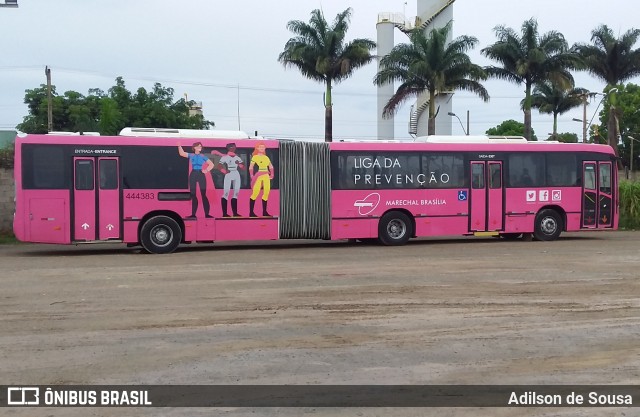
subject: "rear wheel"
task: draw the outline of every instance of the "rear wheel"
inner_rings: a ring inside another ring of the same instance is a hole
[[[394,211],[385,214],[381,219],[379,225],[379,240],[385,245],[401,245],[406,244],[413,235],[413,226],[409,217],[403,213],[398,211]]]
[[[150,253],[158,254],[171,253],[178,247],[182,239],[182,230],[176,221],[169,217],[165,216],[157,216],[151,218],[144,223],[140,232],[140,241],[144,249]]]
[[[556,240],[560,235],[564,227],[562,218],[556,210],[546,209],[538,213],[535,220],[534,233],[535,238],[542,241],[549,241]]]

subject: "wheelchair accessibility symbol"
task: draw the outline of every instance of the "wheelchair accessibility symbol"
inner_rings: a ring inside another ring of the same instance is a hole
[[[467,201],[468,193],[466,190],[460,190],[458,193],[458,200],[461,201]]]

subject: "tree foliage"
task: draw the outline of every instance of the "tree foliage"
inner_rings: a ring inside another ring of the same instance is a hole
[[[557,123],[558,115],[562,115],[572,109],[582,105],[588,90],[581,88],[566,88],[550,80],[548,80],[535,85],[531,98],[531,107],[538,109],[540,113],[553,114],[553,136],[557,136]],[[525,99],[520,103],[524,107]]]
[[[640,29],[630,29],[621,36],[616,38],[612,30],[606,25],[601,25],[592,31],[591,44],[577,44],[572,48],[582,59],[585,69],[591,74],[607,83],[606,90],[611,91],[608,103],[614,110],[608,113],[607,128],[608,143],[618,152],[618,136],[621,131],[620,122],[617,111],[615,111],[617,96],[616,90],[611,90],[615,86],[640,74],[640,49],[633,47],[640,38]]]
[[[551,31],[541,35],[538,31],[538,22],[533,18],[526,21],[522,24],[521,35],[511,28],[500,26],[493,28],[498,41],[482,50],[483,55],[499,63],[501,66],[490,66],[486,68],[489,76],[515,83],[525,85],[525,96],[523,108],[525,129],[524,135],[529,141],[533,138],[531,127],[531,93],[534,85],[551,80],[564,87],[568,87],[573,84],[573,78],[569,70],[578,66],[576,55],[570,52],[566,40],[560,32]]]
[[[524,136],[525,126],[524,124],[512,119],[504,121],[499,125],[486,131],[486,134],[492,136]],[[533,130],[531,128],[532,140],[538,140]]]
[[[380,62],[380,70],[374,78],[374,83],[379,86],[397,81],[401,84],[384,108],[383,115],[389,116],[395,113],[406,100],[416,97],[425,92],[429,93],[429,118],[428,135],[435,135],[435,117],[436,113],[435,102],[436,95],[441,92],[461,90],[474,93],[481,97],[485,102],[489,100],[489,94],[480,81],[485,80],[487,76],[484,70],[478,65],[472,63],[466,52],[474,47],[478,42],[477,38],[469,36],[460,36],[447,43],[448,36],[451,30],[451,21],[445,27],[433,29],[428,34],[419,28],[413,30],[410,34],[410,42],[406,44],[401,44],[394,47],[389,54],[382,58]]]
[[[629,166],[632,136],[635,140],[640,140],[640,86],[632,83],[624,85],[617,85],[616,100],[617,105],[613,106],[609,100],[603,100],[604,104],[603,109],[599,115],[601,125],[597,127],[601,136],[608,137],[610,126],[610,114],[615,111],[619,120],[619,130],[621,138],[621,142],[618,151],[623,165]],[[640,153],[640,143],[636,141],[633,145],[634,161],[634,169],[640,168],[640,162],[637,157]]]
[[[285,43],[284,51],[278,56],[278,61],[286,67],[296,67],[306,78],[324,83],[326,88],[325,99],[325,141],[332,142],[332,86],[350,77],[355,70],[371,62],[374,57],[371,52],[376,46],[375,42],[368,39],[355,39],[350,42],[344,41],[349,27],[352,9],[348,8],[337,15],[332,25],[328,24],[321,10],[312,10],[309,23],[296,20],[288,21],[287,28],[296,35]]]
[[[552,134],[547,140],[552,141],[550,140],[558,141],[564,143],[577,143],[578,141],[578,135],[574,133],[566,132],[564,133],[560,133]]]
[[[206,129],[214,126],[214,123],[204,119],[203,115],[189,115],[189,107],[195,103],[184,99],[174,100],[174,90],[156,82],[150,92],[140,87],[135,93],[131,93],[126,87],[122,77],[118,77],[114,86],[106,93],[99,89],[89,89],[87,97],[75,91],[68,91],[61,95],[56,92],[55,86],[52,86],[52,98],[53,130],[78,132],[97,131],[104,135],[115,135],[123,128],[129,126],[145,127]],[[47,87],[43,84],[37,88],[26,91],[24,100],[29,112],[17,129],[26,133],[47,133],[48,120],[47,111]]]
[[[12,169],[14,166],[14,160],[15,148],[14,143],[10,143],[0,148],[0,168],[8,169]]]

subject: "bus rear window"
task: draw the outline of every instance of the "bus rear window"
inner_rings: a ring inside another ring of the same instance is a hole
[[[48,145],[25,145],[23,148],[23,187],[26,189],[64,189],[69,188],[69,176],[65,170],[64,157],[64,149],[60,147]]]

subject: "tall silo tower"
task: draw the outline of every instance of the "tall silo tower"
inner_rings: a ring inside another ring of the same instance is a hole
[[[394,31],[396,22],[401,16],[404,20],[404,16],[390,13],[381,13],[378,15],[377,32],[377,69],[380,70],[380,62],[381,58],[390,53],[394,45]],[[390,140],[394,139],[394,121],[393,117],[387,118],[382,118],[383,109],[394,93],[394,84],[390,83],[378,87],[377,100],[377,138],[383,140]]]
[[[405,32],[414,28],[419,28],[428,32],[434,28],[443,27],[453,19],[453,4],[456,0],[417,0],[417,15],[415,19],[415,24],[411,24],[403,15],[388,13],[379,13],[377,29],[378,43],[378,59],[388,53],[393,46],[393,30],[389,27],[395,27]],[[426,136],[428,132],[428,94],[422,94],[410,108],[410,118],[408,130],[411,135]],[[439,109],[436,118],[436,135],[452,135],[452,121],[448,113],[452,111],[452,92],[440,92],[436,98],[436,109]],[[388,85],[378,88],[378,138],[383,139],[389,138],[389,126],[393,127],[393,119],[382,119],[382,109],[394,92],[395,85]]]

